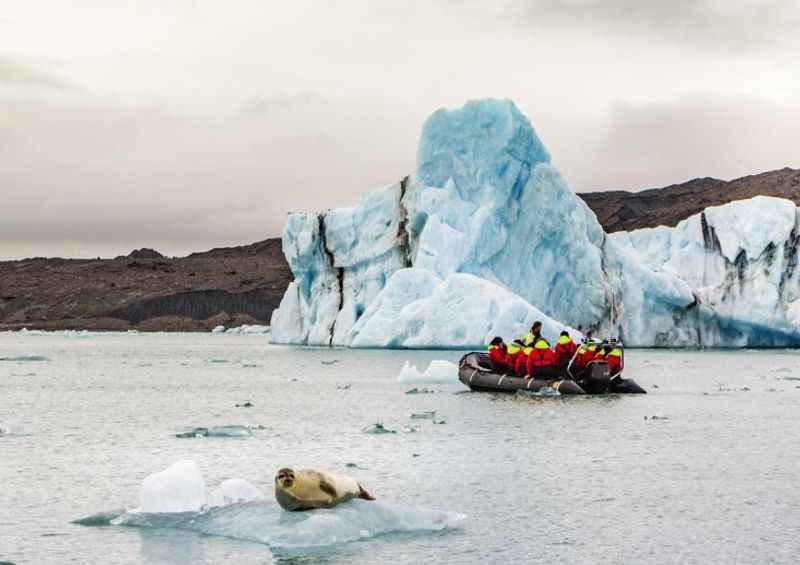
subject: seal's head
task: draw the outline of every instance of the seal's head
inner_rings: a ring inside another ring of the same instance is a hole
[[[293,470],[289,468],[281,468],[276,474],[275,478],[275,482],[276,486],[285,489],[290,489],[293,485],[295,481],[295,474]]]

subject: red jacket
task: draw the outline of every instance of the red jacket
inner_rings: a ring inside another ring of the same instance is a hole
[[[516,369],[518,359],[523,356],[521,348],[515,344],[510,344],[507,348],[506,361],[506,366],[510,368]]]
[[[507,367],[507,349],[503,346],[489,346],[488,350],[491,361],[498,367],[501,368]]]
[[[555,354],[549,347],[549,345],[544,338],[540,338],[531,350],[527,360],[527,376],[535,377],[536,370],[544,367],[557,365],[557,359]]]
[[[515,362],[515,372],[519,377],[524,377],[526,373],[526,365],[529,353],[533,349],[529,347],[524,347],[517,356]]]
[[[609,373],[612,376],[617,375],[616,374],[621,372],[623,368],[621,354],[621,349],[615,348],[605,357],[608,363]]]
[[[555,348],[555,354],[559,365],[568,363],[571,360],[577,349],[577,346],[573,340],[566,336],[562,336],[557,344]]]
[[[596,346],[592,345],[587,346],[583,344],[579,349],[578,354],[575,360],[575,365],[580,368],[584,368],[589,362],[593,360],[595,354]]]

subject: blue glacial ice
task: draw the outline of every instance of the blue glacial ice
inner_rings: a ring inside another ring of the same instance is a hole
[[[106,526],[111,525],[148,528],[170,528],[266,544],[277,550],[312,548],[356,541],[398,532],[435,532],[458,527],[465,517],[456,513],[413,508],[401,508],[381,502],[353,500],[331,509],[292,513],[282,510],[275,501],[267,497],[256,487],[243,479],[230,479],[222,483],[219,488],[207,494],[204,478],[193,461],[179,461],[160,473],[155,473],[146,478],[142,485],[139,508],[103,512],[79,519],[75,523],[88,526]]]
[[[509,100],[481,100],[454,110],[439,110],[425,122],[419,147],[416,173],[395,184],[367,193],[356,206],[314,214],[290,214],[283,236],[283,249],[295,278],[272,317],[272,341],[276,343],[402,348],[481,347],[496,334],[516,338],[537,318],[545,322],[545,335],[551,339],[562,328],[579,328],[622,337],[628,345],[651,346],[711,345],[779,346],[800,344],[797,261],[797,210],[791,202],[762,197],[706,210],[675,227],[606,235],[592,211],[564,182],[530,123]]]

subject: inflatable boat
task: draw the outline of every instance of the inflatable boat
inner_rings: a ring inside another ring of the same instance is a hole
[[[584,375],[576,380],[568,378],[557,380],[525,379],[496,370],[487,353],[472,352],[466,355],[459,361],[459,380],[473,391],[514,392],[519,390],[537,392],[548,387],[557,391],[562,395],[621,393],[647,393],[635,381],[618,377],[610,378],[607,364],[603,362],[590,364],[590,370]]]

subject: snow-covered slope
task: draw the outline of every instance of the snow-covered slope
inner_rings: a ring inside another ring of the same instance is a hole
[[[718,273],[729,273],[728,263],[738,266],[739,248],[753,259],[770,240],[777,247],[792,234],[773,225],[757,235],[751,225],[753,210],[737,203],[709,211],[704,225],[692,226],[691,219],[672,231],[666,228],[606,236],[590,209],[571,191],[550,162],[550,156],[528,121],[509,100],[471,101],[458,110],[434,112],[423,128],[416,173],[398,183],[367,194],[356,207],[331,210],[321,214],[290,214],[283,237],[283,249],[295,277],[272,319],[272,340],[279,343],[336,344],[369,347],[477,347],[496,334],[514,337],[535,319],[544,319],[549,333],[565,324],[623,337],[631,345],[785,345],[798,339],[785,314],[792,306],[759,295],[775,307],[756,322],[747,315],[735,315],[732,296],[721,302],[705,292],[706,281],[694,273],[710,253]],[[793,209],[762,203],[754,206],[765,214],[781,214],[780,226],[794,225]],[[683,241],[699,244],[702,254],[685,252]],[[717,243],[707,243],[709,221]]]

